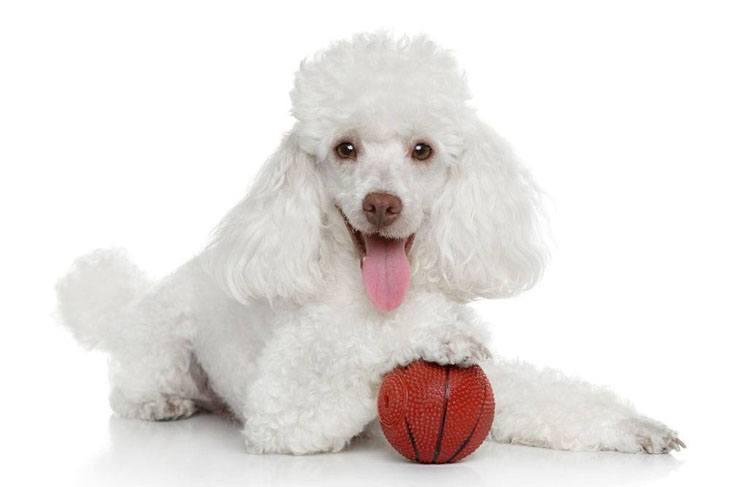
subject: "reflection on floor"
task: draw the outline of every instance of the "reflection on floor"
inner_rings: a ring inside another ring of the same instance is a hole
[[[341,453],[297,457],[277,455],[249,455],[244,452],[237,425],[225,419],[210,415],[202,415],[183,421],[152,423],[112,417],[109,422],[109,445],[79,471],[78,484],[91,486],[106,485],[213,485],[217,486],[270,485],[396,485],[403,484],[424,486],[437,485],[479,486],[512,484],[524,486],[535,485],[640,485],[661,479],[678,467],[679,462],[671,456],[632,455],[613,453],[571,453],[487,442],[474,454],[460,464],[436,466],[411,464],[402,459],[379,437],[357,439],[347,451]]]

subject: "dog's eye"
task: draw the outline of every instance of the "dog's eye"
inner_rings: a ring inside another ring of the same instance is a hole
[[[357,153],[356,149],[354,144],[350,142],[343,142],[335,147],[335,152],[338,157],[342,159],[352,159],[352,160],[356,159]]]
[[[412,156],[413,158],[420,161],[424,161],[430,158],[432,154],[433,150],[428,144],[422,143],[418,143],[413,147]]]

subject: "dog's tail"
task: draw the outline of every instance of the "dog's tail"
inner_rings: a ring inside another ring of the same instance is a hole
[[[72,332],[82,345],[89,348],[111,349],[124,333],[119,327],[124,326],[122,318],[129,306],[140,298],[151,286],[151,281],[147,279],[139,269],[130,262],[124,251],[117,249],[97,250],[76,260],[68,274],[57,283],[56,290],[58,301],[58,314],[61,320]]]

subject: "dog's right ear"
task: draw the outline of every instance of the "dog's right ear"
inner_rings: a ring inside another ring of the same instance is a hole
[[[322,286],[322,221],[325,200],[322,183],[316,170],[314,158],[300,149],[295,133],[285,137],[276,153],[265,164],[246,197],[220,223],[209,246],[203,256],[208,270],[220,285],[239,302],[246,303],[260,299],[291,299],[299,301],[316,293]]]

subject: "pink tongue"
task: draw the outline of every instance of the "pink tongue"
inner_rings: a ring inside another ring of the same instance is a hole
[[[362,272],[364,284],[369,298],[380,311],[386,312],[395,309],[402,303],[410,283],[410,269],[405,250],[406,239],[388,239],[375,235],[365,236],[366,252],[362,265]]]

